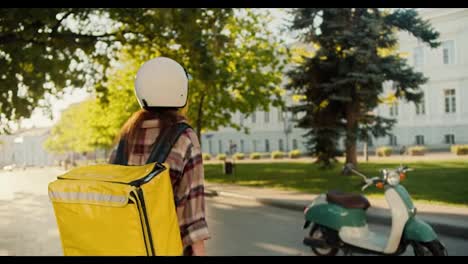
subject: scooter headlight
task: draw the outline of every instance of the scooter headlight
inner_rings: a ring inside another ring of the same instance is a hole
[[[398,172],[394,171],[390,171],[387,176],[387,183],[392,186],[395,186],[399,184],[400,180],[400,176]]]

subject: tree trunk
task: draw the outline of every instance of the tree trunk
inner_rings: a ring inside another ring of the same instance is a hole
[[[346,163],[351,163],[355,166],[357,166],[357,155],[356,151],[357,149],[356,144],[356,140],[352,141],[352,139],[348,139],[347,141],[346,154]]]
[[[197,116],[196,127],[196,131],[198,139],[199,139],[200,145],[202,144],[201,135],[202,124],[204,100],[205,96],[206,95],[202,94],[200,100],[200,102],[198,106]]]
[[[349,102],[346,112],[347,125],[346,126],[346,163],[351,163],[357,167],[357,136],[358,116],[359,112],[358,107],[358,103],[354,101],[350,103]]]
[[[364,153],[366,162],[367,162],[369,161],[368,156],[368,143],[366,140],[364,147]]]

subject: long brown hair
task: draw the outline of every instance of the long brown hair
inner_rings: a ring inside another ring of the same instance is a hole
[[[130,149],[135,140],[139,138],[142,131],[141,125],[145,120],[158,119],[159,123],[160,132],[158,136],[155,141],[155,143],[159,141],[160,136],[164,133],[164,131],[174,124],[182,120],[187,119],[183,115],[179,113],[177,108],[155,108],[150,110],[141,109],[134,113],[126,122],[122,128],[119,135],[116,140],[117,143],[120,139],[124,139],[126,142],[124,152],[127,157],[129,156],[131,149]]]

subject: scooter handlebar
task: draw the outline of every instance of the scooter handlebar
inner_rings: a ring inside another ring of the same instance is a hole
[[[415,170],[406,166],[404,166],[397,169],[401,172],[405,172],[404,173],[409,171],[413,171]]]
[[[378,177],[372,177],[374,178],[367,179],[364,181],[362,186],[361,189],[363,191],[369,187],[370,186],[375,184],[379,182],[383,182],[381,181],[383,180]]]
[[[361,187],[362,192],[370,186],[379,183],[385,183],[386,175],[388,173],[386,169],[381,172],[384,174],[383,177],[377,177],[369,178],[352,167],[347,165],[347,169],[352,172],[362,177],[363,178],[363,182],[357,187]],[[400,173],[401,172],[405,173],[409,171],[413,171],[414,169],[409,168],[406,166],[401,166],[397,169]]]
[[[372,183],[369,183],[365,184],[363,187],[362,185],[361,191],[363,191],[369,187],[371,184],[372,186]]]

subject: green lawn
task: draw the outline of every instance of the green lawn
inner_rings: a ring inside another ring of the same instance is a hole
[[[205,177],[208,182],[221,183],[233,183],[248,186],[272,187],[284,189],[297,190],[313,194],[323,193],[331,189],[336,189],[344,191],[359,193],[361,189],[358,187],[361,178],[355,175],[351,176],[344,176],[340,174],[342,164],[330,170],[320,170],[316,164],[296,163],[266,163],[262,164],[236,164],[235,175],[223,175],[222,170],[222,164],[205,164]],[[443,161],[417,162],[405,164],[416,170],[408,173],[407,178],[402,184],[406,187],[414,200],[424,201],[434,203],[468,206],[468,159],[464,161]],[[370,176],[380,176],[379,170],[383,168],[396,168],[400,163],[363,163],[359,165],[359,170]],[[369,187],[364,194],[374,197],[383,197],[383,191],[374,187]]]

